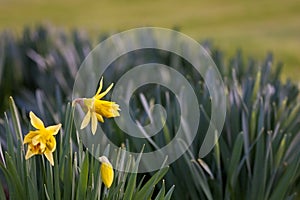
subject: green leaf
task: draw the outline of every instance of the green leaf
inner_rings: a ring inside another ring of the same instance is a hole
[[[78,180],[77,191],[76,199],[79,200],[84,199],[86,198],[86,194],[88,179],[89,160],[89,156],[88,152],[86,152],[82,165],[80,169],[79,182]]]
[[[12,115],[13,126],[15,131],[16,131],[17,140],[18,140],[20,145],[21,145],[22,148],[24,148],[23,145],[23,136],[21,127],[19,118],[19,114],[14,101],[12,97],[10,97],[10,111]]]
[[[101,187],[101,183],[100,168],[100,162],[97,160],[95,160],[94,165],[92,171],[93,171],[94,181],[94,187],[92,191],[91,192],[91,199],[97,200],[96,199],[100,198]]]
[[[0,184],[0,199],[5,200],[3,199],[7,199],[6,198],[4,191],[3,186],[4,185]]]
[[[9,120],[6,113],[4,113],[5,117],[5,122],[6,120],[5,127],[7,147],[7,153],[10,155],[12,155],[12,159],[15,160],[14,144],[13,139],[13,135],[9,127]]]
[[[231,157],[229,164],[228,171],[228,178],[226,186],[226,189],[227,195],[235,193],[234,192],[237,178],[239,173],[238,166],[239,165],[243,147],[243,133],[239,133],[237,137],[236,138],[233,149]]]
[[[259,135],[258,142],[257,140],[256,147],[254,161],[254,167],[252,180],[252,184],[253,186],[249,196],[251,196],[250,199],[264,199],[265,190],[266,182],[266,172],[267,162],[265,150],[265,143],[263,135]]]
[[[51,197],[50,199],[45,183],[44,185],[45,195],[47,200],[51,200]]]
[[[38,200],[39,198],[37,188],[35,184],[33,182],[31,178],[31,177],[28,176],[26,182],[27,180],[28,185],[27,183],[28,186],[27,193],[28,191],[27,195],[28,199],[33,200]],[[35,178],[34,180],[36,180]]]
[[[259,94],[261,79],[261,71],[260,69],[257,73],[254,86],[251,99],[252,101],[253,103],[254,101],[257,97],[258,93]]]
[[[72,197],[72,160],[68,157],[66,155],[65,160],[64,178],[63,181],[63,191],[64,191],[63,195],[63,199],[71,199]]]
[[[138,168],[141,158],[143,150],[144,150],[144,147],[143,147],[140,154],[139,154],[137,159],[134,165],[133,172],[130,176],[126,189],[124,194],[124,198],[122,199],[132,199],[135,187],[136,187],[136,183]]]
[[[7,166],[4,166],[2,162],[0,162],[0,167],[1,169],[4,173],[7,181],[11,187],[10,188],[10,194],[13,196],[10,198],[15,199],[22,199],[26,196],[26,192],[24,188],[14,164],[13,165],[12,159],[8,154],[7,152],[5,155],[5,157]]]
[[[49,199],[53,200],[54,198],[54,190],[53,177],[52,166],[48,165],[45,167],[47,168],[46,179],[46,184],[44,184],[45,192],[49,194],[47,194],[49,198]]]
[[[154,174],[141,189],[142,190],[138,191],[134,197],[134,199],[138,200],[141,199],[148,199],[148,196],[149,198],[151,194],[155,185],[159,182],[168,171],[169,167],[164,167],[166,168],[163,168]]]
[[[287,134],[284,134],[284,135],[280,143],[280,145],[277,152],[275,159],[275,167],[278,168],[282,159],[285,149],[286,146]]]
[[[64,135],[62,135],[62,130],[61,132],[60,139],[61,137],[60,144],[59,153],[58,158],[60,162],[59,168],[62,176],[63,177],[65,156],[70,157],[69,159],[73,160],[72,159],[72,153],[70,153],[71,149],[71,135],[73,128],[73,116],[74,108],[70,105],[72,104],[68,103],[67,106],[65,113],[64,124]]]
[[[175,185],[173,185],[170,189],[165,196],[165,200],[170,200],[172,196],[172,194],[175,188]]]
[[[156,197],[155,200],[164,200],[165,192],[165,182],[163,179],[162,187]]]
[[[292,183],[296,173],[299,172],[300,156],[299,152],[298,154],[298,158],[288,165],[286,169],[286,173],[283,174],[280,178],[276,185],[276,186],[271,194],[270,200],[284,199],[284,198],[286,195],[287,191],[288,191],[291,184]]]
[[[54,169],[54,181],[55,195],[54,193],[55,200],[60,200],[61,198],[61,190],[60,186],[59,171],[60,173],[59,166],[60,162],[63,162],[61,161],[62,160],[58,161],[58,154],[56,150],[54,153],[54,164],[55,162]]]

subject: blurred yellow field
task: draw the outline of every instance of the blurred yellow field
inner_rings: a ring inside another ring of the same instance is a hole
[[[299,80],[300,58],[300,1],[294,0],[283,0],[241,1],[234,0],[228,1],[215,0],[207,1],[188,0],[190,1],[170,0],[163,1],[157,0],[152,1],[140,0],[131,0],[127,1],[123,0],[107,0],[103,1],[95,0],[86,1],[82,0],[49,1],[35,0],[2,0],[0,8],[0,30],[11,29],[19,34],[25,25],[32,26],[41,23],[50,23],[56,26],[64,28],[68,30],[74,28],[85,30],[90,34],[95,37],[104,32],[112,33],[132,28],[144,26],[156,26],[170,28],[179,27],[182,32],[198,40],[211,39],[214,45],[220,48],[226,52],[225,57],[232,56],[238,48],[242,49],[245,55],[263,59],[268,51],[274,52],[275,62],[281,61],[285,64],[283,71],[283,79],[290,77],[294,80]]]

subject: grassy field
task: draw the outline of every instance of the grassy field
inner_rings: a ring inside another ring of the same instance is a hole
[[[285,64],[283,71],[283,79],[290,77],[294,80],[299,81],[300,57],[300,0],[282,0],[240,1],[235,0],[225,1],[217,0],[203,1],[191,0],[193,1],[167,0],[163,1],[157,0],[150,1],[142,0],[104,0],[106,1],[94,0],[87,1],[81,0],[67,0],[63,1],[55,0],[50,1],[34,0],[0,0],[1,4],[0,9],[0,32],[8,28],[19,34],[25,25],[32,26],[41,23],[50,23],[56,26],[69,30],[73,28],[77,28],[85,30],[94,37],[104,31],[110,33],[137,27],[146,26],[157,26],[169,28],[175,27],[179,27],[182,32],[198,40],[208,39],[212,39],[215,46],[219,47],[226,52],[225,56],[231,56],[240,47],[247,56],[254,56],[258,58],[263,58],[268,51],[273,51],[275,58],[275,62],[281,61]]]

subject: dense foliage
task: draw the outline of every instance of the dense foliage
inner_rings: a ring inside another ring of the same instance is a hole
[[[10,108],[9,112],[2,115],[1,128],[1,157],[2,189],[0,195],[4,195],[3,191],[20,199],[24,194],[32,199],[44,198],[49,199],[84,199],[110,198],[115,199],[146,198],[169,199],[173,191],[172,199],[296,199],[300,188],[300,133],[300,105],[297,85],[291,82],[283,83],[280,79],[280,66],[275,68],[271,54],[262,62],[252,59],[246,61],[240,51],[228,61],[224,60],[222,52],[213,48],[207,43],[203,44],[213,58],[221,73],[226,86],[227,102],[227,113],[225,125],[219,141],[211,153],[203,159],[197,158],[202,141],[202,135],[207,131],[210,115],[210,104],[209,93],[201,76],[193,71],[186,61],[170,53],[151,50],[133,53],[114,62],[105,73],[106,80],[114,81],[131,67],[143,63],[155,60],[172,66],[185,75],[192,85],[200,101],[201,119],[198,137],[186,153],[169,167],[152,174],[134,174],[118,173],[112,187],[108,192],[101,187],[99,176],[99,164],[84,148],[73,126],[72,111],[70,104],[74,80],[81,62],[92,48],[92,42],[77,31],[70,35],[42,25],[36,29],[25,29],[21,37],[15,37],[7,32],[1,34],[0,41],[0,89],[1,93],[0,104],[2,113]],[[62,122],[64,128],[58,137],[58,148],[55,154],[56,165],[52,168],[40,156],[25,162],[22,137],[29,129],[28,114],[31,110],[40,115],[48,124]],[[179,108],[175,97],[164,88],[155,85],[139,89],[132,98],[131,104],[132,116],[144,123],[148,120],[145,98],[161,104],[165,107],[168,114],[167,126],[152,140],[159,146],[163,146],[174,137],[178,123]],[[103,125],[104,130],[114,142],[139,153],[145,144],[145,152],[156,149],[146,140],[139,140],[124,135],[113,122]],[[116,67],[122,62],[126,63],[122,68]],[[137,164],[123,163],[134,168]],[[114,165],[123,160],[113,160]],[[108,148],[106,154],[112,154]],[[15,102],[8,96],[13,96]],[[162,184],[158,183],[163,178]]]

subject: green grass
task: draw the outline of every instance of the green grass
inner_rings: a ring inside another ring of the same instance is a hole
[[[208,39],[212,39],[215,45],[226,52],[226,57],[232,56],[239,47],[248,55],[262,59],[268,51],[272,51],[276,59],[275,62],[283,61],[284,65],[282,79],[290,77],[294,80],[299,81],[300,53],[300,1],[294,0],[282,0],[240,1],[235,0],[225,1],[218,0],[202,1],[192,0],[188,1],[172,0],[160,1],[132,0],[128,1],[122,0],[107,0],[103,1],[95,0],[88,1],[80,0],[66,0],[62,2],[58,0],[49,1],[33,0],[2,0],[0,8],[0,30],[10,29],[19,34],[25,25],[32,26],[41,23],[50,23],[67,29],[78,28],[85,30],[93,36],[98,35],[103,32],[114,32],[142,26],[157,26],[171,28],[175,26],[179,27],[182,32],[198,40]]]

